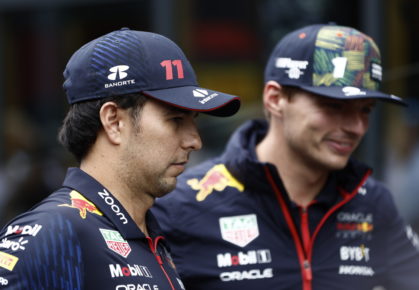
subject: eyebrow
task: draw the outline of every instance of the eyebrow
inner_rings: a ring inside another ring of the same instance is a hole
[[[172,113],[179,113],[187,115],[194,115],[194,117],[198,116],[199,114],[200,113],[196,111],[188,110],[172,106],[168,106],[167,108],[167,112],[166,114],[168,115]]]

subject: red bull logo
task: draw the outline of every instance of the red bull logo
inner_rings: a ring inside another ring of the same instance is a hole
[[[338,230],[349,231],[357,231],[365,233],[370,232],[373,230],[373,225],[367,222],[362,222],[364,223],[337,223],[337,228]]]
[[[82,219],[86,219],[87,213],[88,212],[96,214],[101,216],[103,215],[96,207],[93,203],[89,201],[83,196],[79,193],[74,190],[70,192],[71,202],[71,204],[62,204],[58,206],[65,206],[77,209],[79,210],[79,213]]]
[[[204,177],[200,180],[196,179],[196,178],[188,180],[187,183],[191,188],[198,191],[196,198],[197,201],[203,201],[215,190],[219,191],[223,191],[227,186],[233,187],[242,192],[244,188],[243,184],[236,180],[227,169],[224,164],[217,164],[208,171]]]

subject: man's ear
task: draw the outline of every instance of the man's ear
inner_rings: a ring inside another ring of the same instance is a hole
[[[283,115],[282,114],[283,104],[284,98],[286,98],[286,97],[283,93],[281,85],[279,84],[275,81],[269,81],[265,84],[263,94],[263,100],[264,108],[268,111],[270,115],[279,116]]]
[[[120,144],[121,140],[121,128],[123,125],[123,121],[121,118],[121,112],[118,108],[117,104],[113,102],[107,102],[102,105],[99,113],[101,122],[106,136],[109,141],[114,144]]]

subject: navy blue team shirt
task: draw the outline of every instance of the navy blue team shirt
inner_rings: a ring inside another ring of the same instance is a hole
[[[404,222],[397,211],[390,192],[381,183],[370,176],[371,169],[352,159],[344,169],[334,172],[314,201],[304,208],[292,202],[289,198],[275,165],[258,161],[255,151],[256,144],[266,135],[268,124],[262,121],[248,121],[234,133],[223,154],[188,170],[179,177],[177,190],[158,200],[152,209],[173,251],[173,258],[186,289],[201,290],[241,290],[245,289],[364,290],[378,289],[395,290],[419,290],[419,238]]]
[[[182,282],[177,274],[164,239],[159,233],[159,228],[155,219],[151,213],[147,212],[146,221],[150,237],[146,237],[139,229],[123,207],[111,193],[93,178],[78,168],[69,168],[62,187],[29,211],[9,222],[0,232],[0,289],[104,289],[127,290],[141,289],[150,290],[184,289]]]

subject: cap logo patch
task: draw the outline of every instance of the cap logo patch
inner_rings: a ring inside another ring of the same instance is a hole
[[[371,63],[371,78],[374,80],[381,82],[382,80],[382,66],[376,63]]]
[[[166,79],[167,80],[173,80],[174,78],[173,71],[173,67],[175,67],[177,72],[177,78],[179,79],[183,79],[184,77],[183,67],[182,60],[178,59],[176,60],[165,60],[160,63],[160,64],[164,69],[165,67]]]
[[[116,82],[106,83],[105,82],[104,87],[107,88],[117,87],[124,86],[132,84],[135,84],[135,79],[123,80],[124,79],[128,76],[128,73],[126,72],[129,68],[129,66],[125,65],[119,65],[117,66],[112,67],[108,70],[112,73],[107,76],[107,77],[110,81],[111,80]]]
[[[289,69],[285,71],[290,79],[299,79],[302,74],[303,76],[304,72],[304,71],[307,67],[309,63],[308,61],[293,60],[290,58],[277,58],[276,61],[275,66],[278,68],[287,68]]]
[[[110,72],[113,72],[107,76],[109,80],[114,80],[119,79],[121,80],[127,77],[128,75],[125,71],[129,70],[129,66],[125,65],[117,65],[119,66],[115,66],[109,69]]]
[[[332,63],[334,66],[333,77],[336,78],[340,78],[344,77],[344,75],[347,63],[347,58],[345,57],[337,57],[332,59]]]
[[[351,96],[355,96],[366,95],[366,93],[365,91],[361,91],[360,89],[356,87],[347,86],[343,88],[342,87],[342,91],[347,97]]]
[[[216,93],[208,94],[210,93],[206,90],[202,89],[195,89],[191,92],[193,92],[194,97],[200,98],[204,98],[199,100],[199,103],[204,104],[211,100],[220,94]]]
[[[203,89],[197,89],[193,90],[193,93],[194,97],[204,97],[208,95],[208,91]]]

